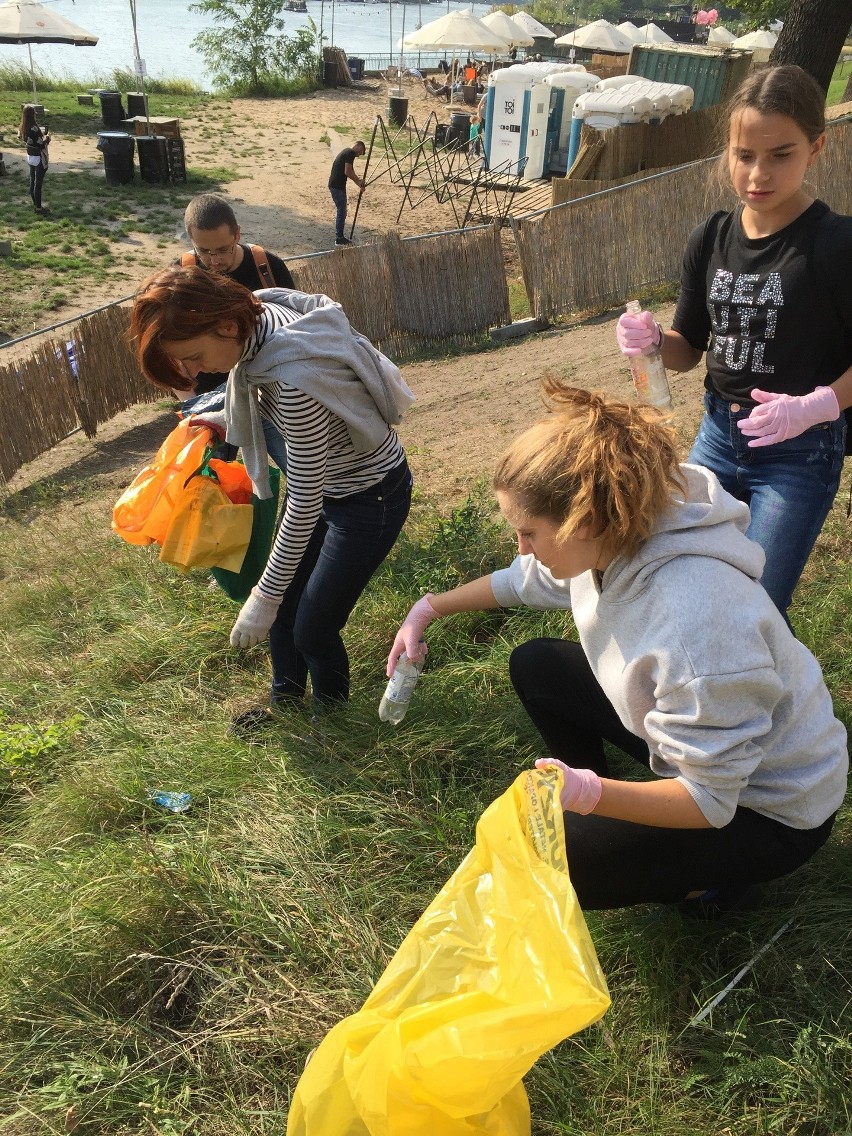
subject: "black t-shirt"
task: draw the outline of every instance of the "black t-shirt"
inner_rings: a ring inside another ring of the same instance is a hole
[[[241,242],[240,246],[243,251],[243,258],[238,267],[226,275],[251,291],[263,288],[267,286],[261,278],[249,246]],[[266,250],[266,257],[274,280],[277,286],[294,289],[295,285],[289,270],[283,260]],[[214,373],[200,372],[196,379],[194,394],[203,394],[215,389],[227,380],[227,373]],[[205,266],[196,258],[196,262],[200,268]]]
[[[328,183],[328,188],[342,189],[346,189],[346,182],[345,165],[353,163],[358,156],[353,148],[345,148],[336,156],[332,164],[331,171]]]
[[[683,263],[681,289],[672,325],[694,348],[707,352],[705,386],[727,400],[753,406],[752,388],[800,396],[835,381],[852,363],[852,218],[835,215],[824,202],[815,201],[799,218],[769,237],[749,239],[743,233],[740,221],[741,209],[713,214],[690,235]]]

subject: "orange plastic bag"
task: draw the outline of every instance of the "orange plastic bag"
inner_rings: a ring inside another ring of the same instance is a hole
[[[317,1048],[296,1088],[288,1119],[287,1136],[529,1136],[532,1124],[523,1078],[538,1057],[561,1040],[602,1017],[610,1003],[606,984],[569,877],[559,796],[562,772],[554,768],[524,772],[480,817],[475,846],[403,942],[360,1011],[336,1025]]]
[[[119,498],[113,509],[112,530],[127,542],[136,545],[162,544],[172,519],[176,503],[186,481],[202,464],[206,448],[211,441],[212,433],[209,427],[193,423],[192,417],[181,421],[165,440],[151,463],[143,469]]]
[[[199,474],[191,476],[177,499],[169,527],[163,541],[159,559],[185,571],[191,568],[221,568],[233,572],[240,572],[251,537],[254,511],[251,504],[233,504],[216,479]]]

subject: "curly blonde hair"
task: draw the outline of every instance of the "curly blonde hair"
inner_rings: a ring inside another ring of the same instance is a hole
[[[545,517],[558,524],[557,540],[563,542],[589,526],[606,554],[631,556],[652,531],[662,514],[671,507],[673,494],[687,490],[679,465],[676,433],[653,407],[606,398],[603,394],[565,385],[557,376],[546,375],[542,381],[543,395],[552,412],[517,438],[499,461],[492,480],[493,490],[512,493],[523,510],[531,517]]]

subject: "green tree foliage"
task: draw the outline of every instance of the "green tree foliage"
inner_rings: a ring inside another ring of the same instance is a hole
[[[215,86],[246,95],[286,94],[287,80],[313,77],[317,71],[318,38],[315,25],[309,20],[309,27],[300,28],[292,38],[284,35],[283,15],[285,0],[197,0],[189,6],[190,10],[212,16],[215,26],[198,34],[191,43],[205,58]]]

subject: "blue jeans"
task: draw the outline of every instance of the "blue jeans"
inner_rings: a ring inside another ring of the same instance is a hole
[[[340,634],[371,577],[390,552],[408,515],[413,480],[405,460],[371,488],[342,498],[324,497],[322,511],[296,573],[285,594],[269,636],[273,679],[271,691],[271,703],[303,698],[309,674],[314,702],[324,704],[347,701],[349,694],[349,659]]]
[[[180,403],[181,409],[185,415],[223,410],[225,403],[225,383],[220,386],[203,394],[193,396]],[[287,454],[285,440],[273,423],[262,417],[262,426],[268,455],[285,475]]]
[[[330,188],[329,191],[336,207],[336,223],[335,238],[338,242],[345,238],[344,229],[348,202],[346,189],[340,189]]]
[[[732,404],[707,391],[705,395],[705,415],[687,461],[710,468],[727,491],[750,506],[751,520],[746,534],[763,548],[767,557],[761,583],[785,618],[794,590],[837,493],[844,454],[845,422],[843,414],[836,422],[815,426],[798,437],[770,446],[750,449],[735,422],[748,416],[750,408],[732,411]]]

